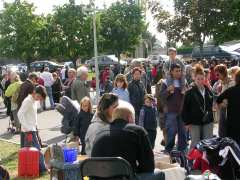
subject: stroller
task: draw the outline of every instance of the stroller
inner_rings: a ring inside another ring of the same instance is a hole
[[[9,121],[9,125],[8,126],[7,131],[11,133],[15,133],[16,129],[16,127],[14,123],[14,119],[13,115],[11,111],[11,97],[4,97],[4,102],[6,109],[7,107],[6,115],[10,117]]]
[[[80,106],[78,102],[76,101],[71,100],[69,97],[65,96],[64,95],[61,99],[60,104],[57,104],[56,109],[59,113],[63,115],[61,130],[62,133],[65,134],[66,134],[67,138],[66,140],[67,142],[72,140],[73,136],[73,133],[72,133],[74,129],[73,130],[76,118],[77,119],[78,114],[80,110]]]

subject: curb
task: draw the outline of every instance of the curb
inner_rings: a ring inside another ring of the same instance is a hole
[[[1,138],[0,137],[0,141],[1,141],[14,144],[19,145],[21,144],[14,141],[8,140]]]

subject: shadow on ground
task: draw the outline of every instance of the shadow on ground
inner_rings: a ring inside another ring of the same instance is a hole
[[[46,141],[43,141],[46,143],[50,145],[51,144],[55,144],[60,142],[66,139],[66,135],[61,135],[57,137],[55,137]]]
[[[5,119],[3,118],[9,117],[5,114],[7,113],[0,113],[0,119]]]
[[[8,132],[5,133],[0,135],[0,138],[7,140],[11,140],[14,136],[20,136],[15,134]]]

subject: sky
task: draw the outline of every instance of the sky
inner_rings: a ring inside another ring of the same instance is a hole
[[[69,0],[26,0],[32,4],[33,2],[36,7],[36,14],[46,14],[51,13],[55,5],[56,6],[60,6],[64,4],[69,2]],[[156,28],[157,26],[157,22],[155,21],[154,20],[150,12],[147,12],[147,22],[149,23],[149,27],[148,29],[152,34],[156,36],[156,37],[160,42],[163,46],[166,42],[166,37],[164,33],[158,33]],[[173,0],[160,0],[163,6],[163,8],[171,12],[173,12],[174,11],[173,6]],[[107,7],[111,5],[113,3],[117,1],[118,0],[95,0],[95,3],[98,8],[102,8],[104,3]],[[89,3],[89,0],[75,0],[76,4],[82,4],[80,3],[87,4]],[[0,0],[0,11],[3,7],[3,1],[8,2],[12,2],[15,0]]]

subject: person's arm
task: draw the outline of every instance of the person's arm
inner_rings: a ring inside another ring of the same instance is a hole
[[[54,79],[52,73],[50,73],[49,76],[51,84],[51,87],[54,83]]]
[[[128,89],[129,94],[129,98],[130,102],[133,102],[134,98],[133,100],[132,94],[133,90],[132,92],[132,84],[129,84]]]
[[[189,117],[189,109],[191,109],[191,100],[190,102],[191,95],[190,91],[188,91],[185,96],[183,104],[182,114],[181,112],[183,122],[187,125],[189,125],[191,123],[191,119]]]
[[[159,93],[161,101],[163,104],[167,104],[166,103],[168,96],[169,98],[170,92],[166,84],[164,82],[161,84],[160,91],[160,95]]]
[[[149,139],[147,135],[147,133],[143,128],[143,132],[141,132],[141,137],[140,148],[140,152],[138,160],[139,165],[138,168],[138,172],[140,173],[144,173],[153,172],[155,168],[154,161],[154,156]]]
[[[222,104],[225,99],[229,99],[230,92],[231,88],[226,90],[221,94],[220,95],[217,99],[217,101],[216,99],[217,104],[219,104],[220,106],[221,102]]]
[[[75,84],[74,81],[71,88],[70,86],[71,90],[71,96],[72,100],[76,100],[75,88]]]
[[[144,127],[144,121],[145,113],[143,107],[140,112],[139,119],[139,126]]]
[[[81,119],[79,115],[78,115],[74,122],[74,128],[73,133],[74,131],[74,136],[78,136],[79,138],[80,134],[80,123]]]
[[[126,101],[129,102],[130,102],[130,99],[128,90],[126,88]]]

